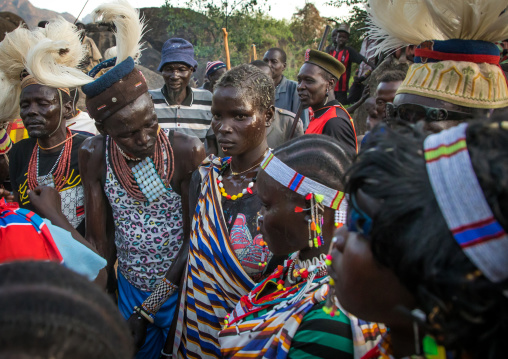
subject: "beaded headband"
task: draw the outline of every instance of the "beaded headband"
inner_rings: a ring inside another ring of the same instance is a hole
[[[336,210],[346,205],[346,201],[344,201],[345,193],[330,188],[300,174],[289,167],[276,157],[275,157],[270,150],[261,164],[261,168],[272,178],[284,186],[301,195],[306,196],[309,194],[314,194],[316,198],[323,199],[319,202],[325,206],[329,207]]]
[[[448,227],[466,255],[483,273],[491,282],[498,283],[508,278],[508,263],[505,258],[508,251],[508,235],[495,218],[485,198],[472,166],[466,143],[466,134],[467,124],[463,123],[458,126],[434,135],[429,136],[424,143],[425,157],[428,175],[437,201]]]

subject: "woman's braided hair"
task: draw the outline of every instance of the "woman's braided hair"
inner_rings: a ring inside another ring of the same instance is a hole
[[[423,150],[423,135],[402,135],[382,126],[371,132],[369,141],[350,170],[347,191],[353,195],[361,189],[367,195],[382,201],[382,209],[374,218],[370,236],[372,252],[377,261],[391,269],[415,297],[419,306],[427,315],[427,328],[447,349],[464,350],[475,359],[495,359],[505,357],[505,341],[508,334],[508,300],[502,293],[508,289],[507,281],[495,284],[488,280],[468,258],[454,239],[442,215],[427,174]],[[508,131],[479,122],[470,124],[467,130],[467,144],[473,167],[487,201],[495,217],[504,229],[508,230],[508,137]]]

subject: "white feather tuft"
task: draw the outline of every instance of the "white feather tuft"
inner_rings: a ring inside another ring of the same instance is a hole
[[[64,66],[77,67],[86,54],[85,49],[80,40],[79,32],[76,26],[66,20],[62,17],[59,17],[52,21],[43,29],[39,28],[38,29],[43,35],[44,37],[53,41],[66,41],[68,52],[58,58],[59,63]]]
[[[508,6],[508,0],[372,0],[368,0],[367,10],[369,17],[369,37],[380,42],[377,47],[377,53],[384,51],[388,52],[407,45],[417,45],[428,40],[440,40],[457,39],[480,40],[494,42],[508,38],[508,13],[501,14]]]
[[[21,92],[20,82],[18,80],[17,82],[11,81],[7,78],[6,74],[0,71],[0,122],[4,123],[8,121],[12,121],[20,117],[20,113],[19,100]]]
[[[117,59],[116,63],[118,64],[128,58],[129,56],[136,60],[141,56],[142,46],[141,40],[146,26],[144,19],[139,17],[139,11],[134,8],[125,0],[118,0],[118,1],[101,5],[93,11],[94,22],[98,20],[108,23],[114,23],[116,28],[115,34],[117,47]]]
[[[7,80],[14,83],[20,83],[20,76],[25,67],[26,57],[31,47],[32,47],[43,38],[42,34],[33,32],[21,26],[11,32],[7,33],[4,39],[0,44],[0,66]]]
[[[117,57],[117,50],[116,46],[115,46],[108,48],[104,53],[104,59],[107,60],[112,58]]]
[[[67,87],[73,88],[87,84],[94,80],[76,68],[64,65],[69,62],[68,58],[72,45],[67,41],[53,41],[46,38],[38,42],[29,52],[26,61],[26,67],[28,72],[35,77],[38,82],[47,86],[56,88]]]

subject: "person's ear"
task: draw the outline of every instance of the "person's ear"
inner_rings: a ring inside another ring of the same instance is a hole
[[[265,127],[270,127],[273,121],[275,112],[275,107],[272,105],[266,110],[265,115]]]
[[[328,86],[329,88],[327,92],[330,90],[334,90],[335,88],[336,82],[337,80],[333,77],[332,76],[328,82]]]
[[[283,71],[285,71],[287,67],[287,63],[285,61],[283,64]]]

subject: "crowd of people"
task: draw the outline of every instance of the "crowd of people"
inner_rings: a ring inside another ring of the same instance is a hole
[[[404,0],[369,0],[369,32],[360,54],[346,44],[351,30],[345,23],[333,31],[333,43],[324,51],[306,50],[295,82],[284,76],[287,55],[282,48],[268,48],[262,60],[229,68],[221,60],[208,61],[202,88],[192,87],[192,76],[198,65],[191,42],[171,37],[163,44],[159,68],[165,86],[151,91],[136,64],[141,55],[145,22],[127,0],[102,4],[93,12],[94,18],[115,27],[116,47],[103,57],[81,28],[61,18],[42,23],[35,30],[20,26],[0,43],[0,181],[0,358],[162,358],[505,359],[504,339],[508,333],[508,125],[508,81],[502,67],[504,52],[495,44],[508,38],[507,0],[414,1]],[[364,81],[388,59],[404,53],[412,59],[408,71],[383,70],[372,98]],[[352,112],[366,102],[368,133],[357,134]],[[76,109],[80,89],[86,98],[86,109]],[[351,86],[352,63],[362,63]]]

